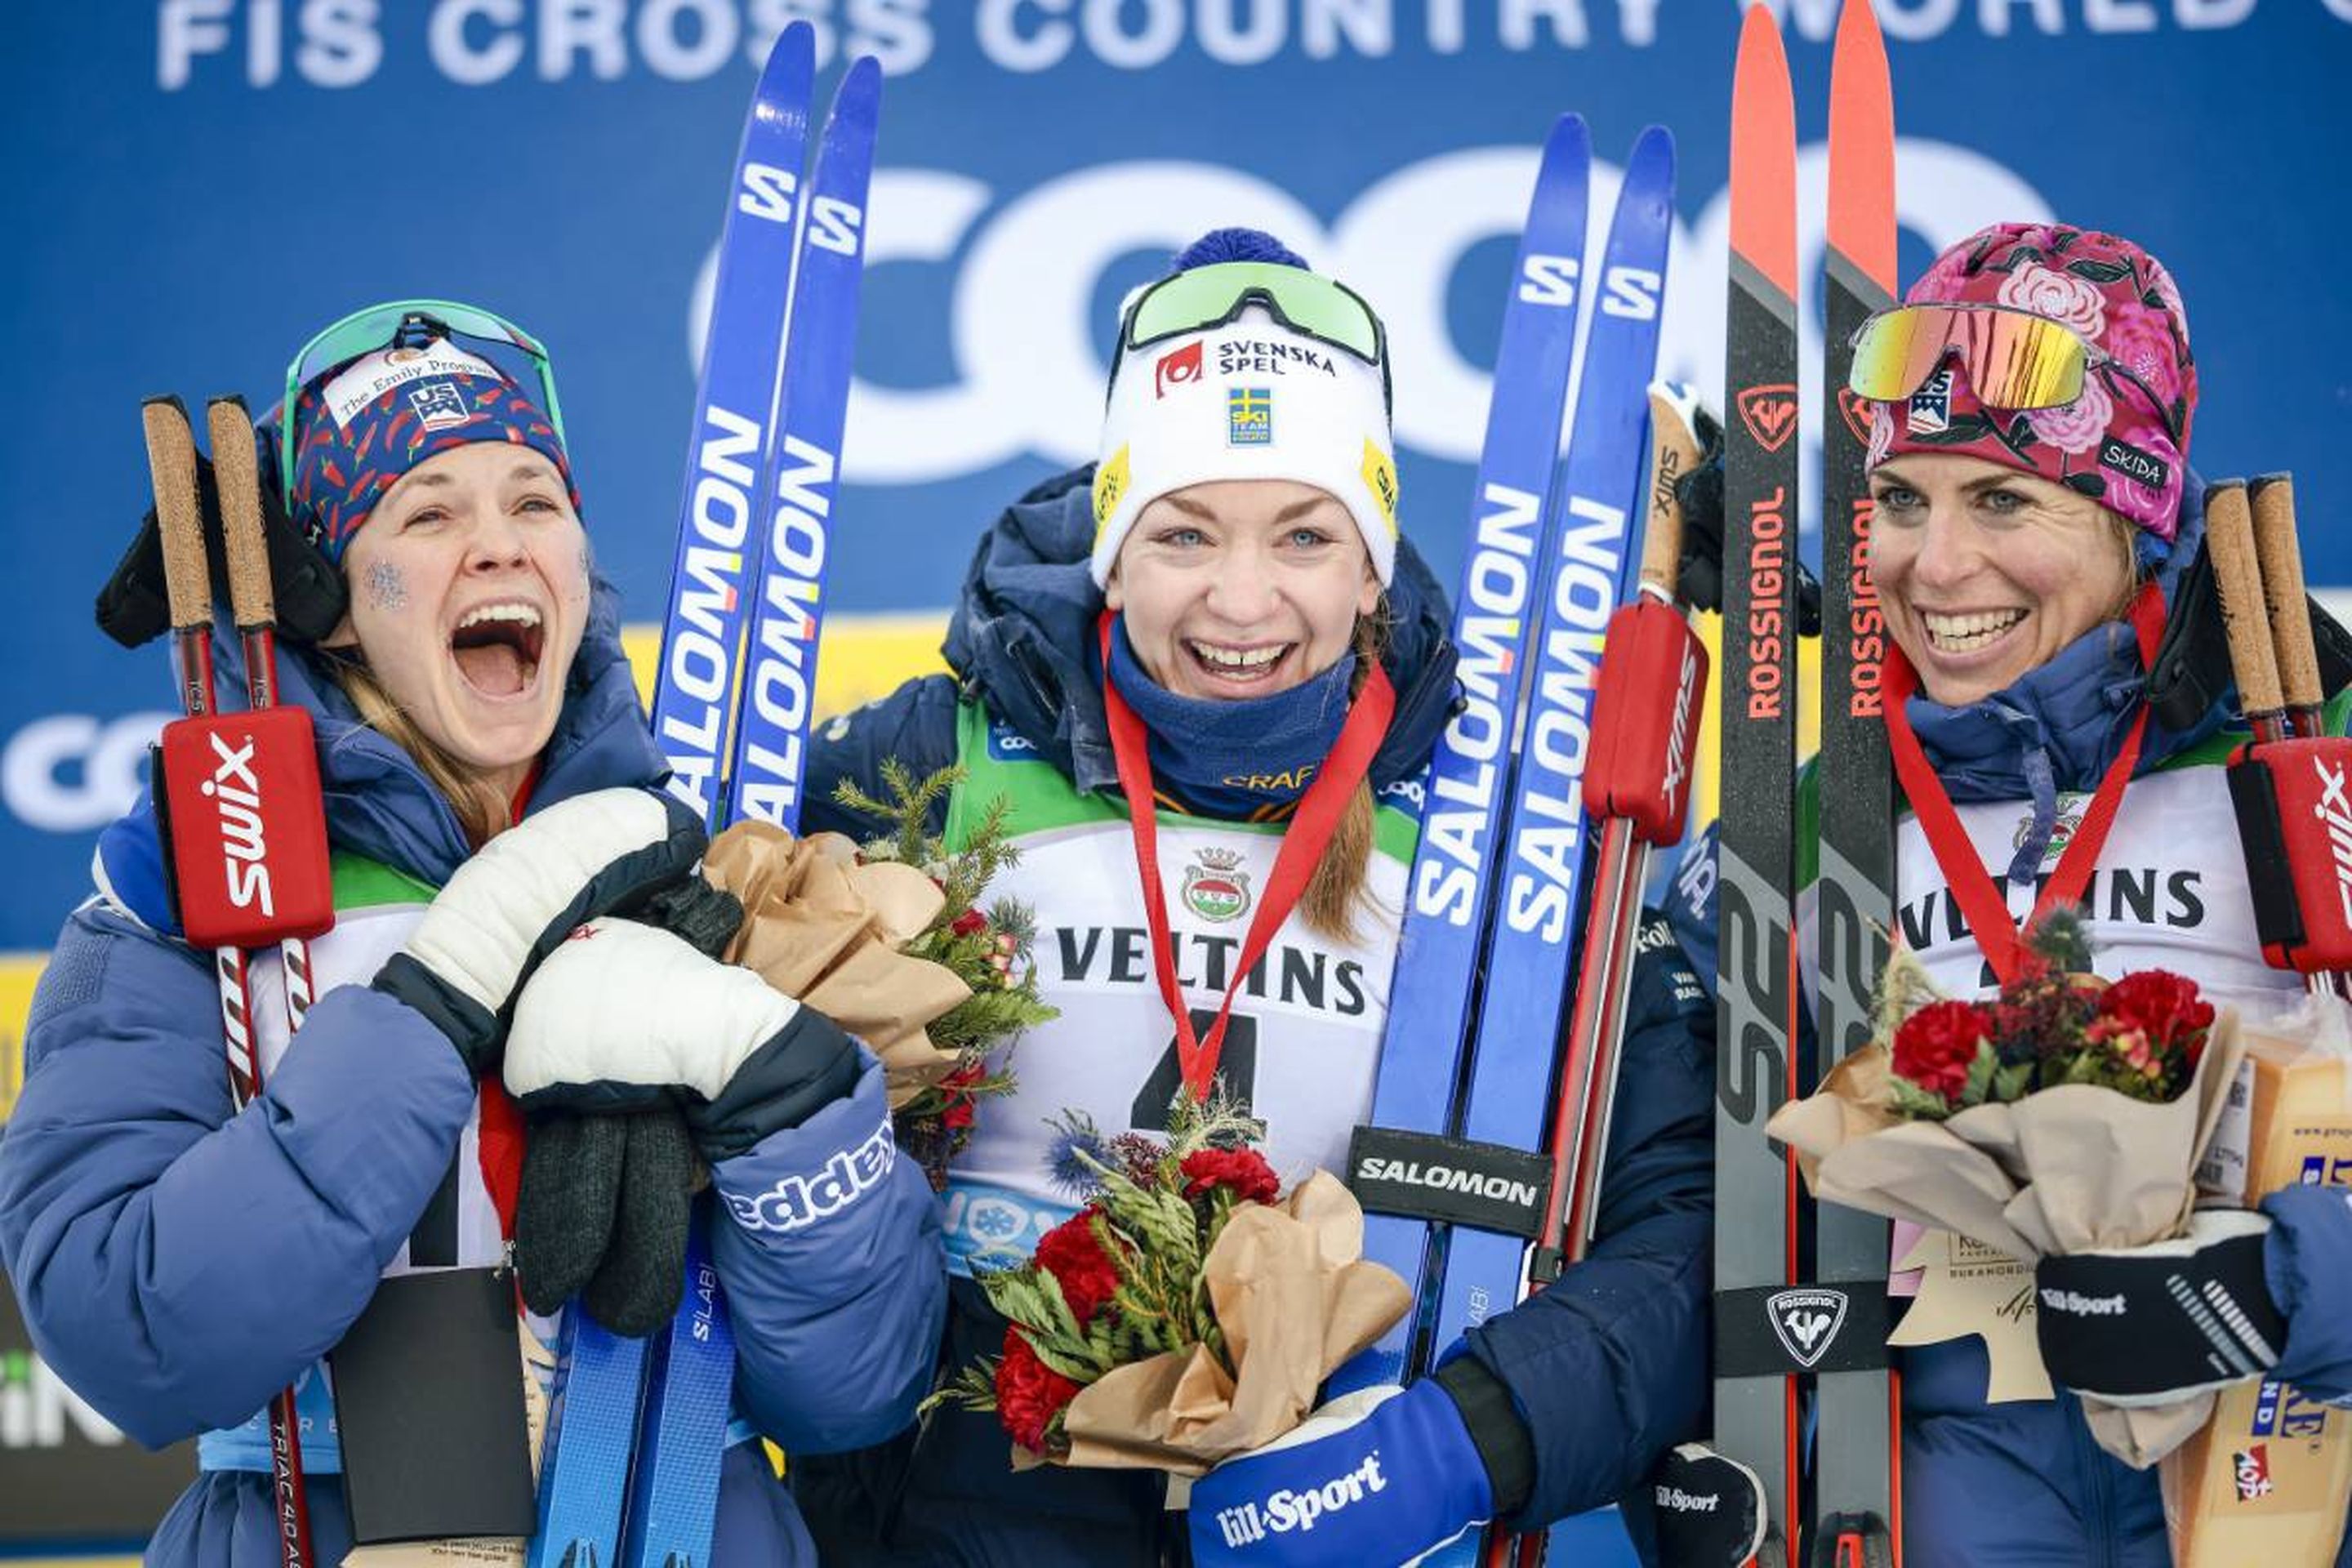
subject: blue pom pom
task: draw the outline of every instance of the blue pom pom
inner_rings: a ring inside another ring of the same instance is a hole
[[[1273,236],[1255,229],[1236,226],[1214,229],[1193,242],[1175,258],[1171,270],[1179,273],[1204,266],[1234,262],[1264,262],[1309,270],[1307,261]]]

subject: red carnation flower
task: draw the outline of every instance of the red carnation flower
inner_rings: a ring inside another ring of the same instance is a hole
[[[2092,1038],[2107,1041],[2117,1055],[2150,1079],[2161,1077],[2168,1058],[2178,1058],[2186,1072],[2193,1072],[2216,1015],[2193,981],[2166,970],[2144,970],[2126,974],[2106,988],[2099,997],[2098,1015],[2086,1032]]]
[[[950,929],[953,935],[960,938],[972,935],[984,930],[988,923],[986,916],[977,909],[968,909],[951,922]]]
[[[1035,1248],[1034,1264],[1054,1277],[1081,1329],[1089,1325],[1096,1313],[1111,1300],[1120,1283],[1115,1260],[1106,1253],[1091,1231],[1090,1219],[1095,1211],[1091,1206],[1047,1232]]]
[[[1948,1000],[1933,1003],[1914,1013],[1896,1031],[1892,1051],[1894,1072],[1921,1090],[1939,1096],[1948,1103],[1956,1102],[1965,1089],[1969,1074],[1989,1033],[1990,1021],[1979,1006],[1963,1001]]]
[[[971,1059],[954,1068],[940,1080],[939,1089],[945,1100],[939,1117],[941,1127],[952,1131],[967,1129],[973,1125],[976,1105],[975,1089],[986,1077],[986,1064],[982,1059]]]
[[[1000,1422],[1015,1442],[1034,1453],[1044,1454],[1049,1451],[1048,1428],[1076,1395],[1079,1385],[1044,1364],[1018,1329],[1008,1328],[994,1382]]]
[[[1255,1149],[1223,1149],[1212,1147],[1197,1150],[1184,1157],[1180,1167],[1186,1180],[1184,1193],[1187,1198],[1202,1197],[1211,1187],[1223,1187],[1240,1200],[1272,1204],[1281,1188],[1277,1176]]]

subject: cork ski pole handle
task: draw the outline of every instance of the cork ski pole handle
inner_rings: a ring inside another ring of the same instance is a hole
[[[1679,602],[1678,581],[1684,520],[1675,483],[1697,466],[1702,456],[1695,431],[1698,401],[1695,388],[1659,381],[1651,384],[1648,395],[1652,439],[1647,515],[1639,579],[1641,590],[1671,604]]]
[[[2281,680],[2282,697],[2297,733],[2319,733],[2325,697],[2314,638],[2296,524],[2291,476],[2279,473],[2254,477],[2247,488],[2271,639]]]
[[[2263,582],[2245,483],[2234,479],[2213,482],[2207,493],[2208,545],[2221,590],[2222,612],[2232,667],[2245,715],[2260,739],[2275,739],[2284,735],[2282,687],[2264,609]]]
[[[197,454],[187,410],[175,395],[147,398],[142,405],[142,419],[162,543],[170,619],[176,631],[209,628],[212,617],[211,580],[201,509]]]
[[[264,529],[254,425],[242,399],[232,395],[211,399],[206,409],[208,435],[219,499],[233,617],[241,631],[275,625],[273,593]]]

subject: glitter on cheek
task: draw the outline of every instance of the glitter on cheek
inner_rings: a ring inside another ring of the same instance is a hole
[[[387,561],[379,561],[371,564],[365,576],[373,607],[380,611],[394,612],[404,609],[408,604],[408,593],[404,574],[396,565]]]

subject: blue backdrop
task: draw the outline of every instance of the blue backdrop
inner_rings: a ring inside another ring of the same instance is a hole
[[[0,948],[41,949],[84,884],[91,830],[121,806],[169,683],[163,652],[119,653],[90,627],[87,605],[145,503],[139,396],[238,390],[262,407],[299,340],[353,305],[411,293],[469,299],[518,317],[553,345],[593,536],[636,617],[658,614],[690,410],[697,320],[754,63],[785,21],[815,18],[829,86],[845,49],[877,53],[889,71],[832,603],[850,612],[944,605],[982,521],[1028,480],[1090,453],[1114,301],[1176,246],[1217,222],[1267,226],[1372,298],[1393,329],[1406,522],[1450,581],[1457,557],[1502,282],[1538,142],[1556,111],[1581,110],[1612,158],[1654,119],[1680,137],[1683,181],[1664,355],[1670,372],[1719,383],[1733,0],[111,0],[11,5],[0,60],[12,219],[0,268],[16,363],[0,442],[13,571],[0,584],[0,855],[12,870]],[[2352,298],[2339,266],[2352,0],[1882,0],[1896,91],[1906,279],[1942,244],[1992,218],[2055,216],[2133,235],[2170,264],[2187,296],[2204,384],[2196,458],[2207,472],[2296,469],[2315,583],[2352,584],[2352,541],[2326,524],[2352,498]],[[1832,0],[1786,0],[1808,181],[1819,185]]]

